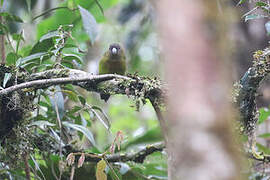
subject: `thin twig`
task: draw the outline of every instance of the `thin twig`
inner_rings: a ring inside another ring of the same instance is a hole
[[[113,168],[113,166],[108,162],[106,158],[104,158],[104,160],[112,172],[116,178],[117,180],[121,180],[120,179]]]
[[[41,14],[33,18],[32,21],[36,20],[36,19],[49,13],[56,10],[61,9],[67,9],[73,11],[78,10],[78,8],[72,9],[72,10],[67,7],[55,7],[57,8],[53,8],[45,11]]]
[[[104,13],[103,8],[98,0],[95,0],[95,1],[102,13],[104,16]]]
[[[168,134],[168,126],[166,122],[165,121],[164,117],[160,108],[158,104],[153,101],[155,100],[150,100],[151,103],[155,111],[161,127],[162,131],[165,141],[166,145],[168,141],[167,132]]]
[[[31,180],[30,171],[28,160],[28,153],[26,152],[22,155],[23,157],[23,159],[25,168],[25,172],[26,178],[27,180]]]
[[[57,120],[60,131],[60,135],[59,142],[60,140],[59,145],[59,155],[61,158],[62,154],[62,144],[61,146],[62,140],[61,141],[62,135],[62,123],[60,117],[58,108],[57,99],[55,98],[55,94],[54,92],[53,97],[55,104],[55,109],[57,117]]]
[[[1,63],[3,64],[7,63],[6,62],[5,56],[6,58],[5,51],[5,42],[4,35],[0,35],[0,39],[1,53],[1,59],[2,59]],[[0,23],[4,23],[1,21],[3,21],[2,16],[0,16]]]

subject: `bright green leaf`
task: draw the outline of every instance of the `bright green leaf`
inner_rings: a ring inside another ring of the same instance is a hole
[[[18,58],[17,54],[13,52],[11,52],[7,55],[6,59],[7,65],[11,66],[9,65],[15,65],[16,62]]]
[[[260,124],[264,122],[270,115],[270,110],[267,108],[260,108],[259,111],[259,117],[258,124]]]
[[[260,1],[261,2],[256,2],[256,6],[260,7],[267,6],[267,3]]]

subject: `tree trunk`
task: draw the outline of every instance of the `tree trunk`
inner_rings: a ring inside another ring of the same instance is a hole
[[[201,179],[210,180],[241,179],[240,174],[240,164],[241,160],[235,146],[237,137],[234,135],[231,127],[235,117],[230,104],[230,97],[231,93],[229,88],[232,84],[230,76],[231,71],[230,64],[227,58],[229,53],[228,49],[229,39],[226,35],[230,15],[227,6],[215,0],[198,0],[194,1],[188,0],[162,0],[157,3],[158,8],[163,49],[166,66],[166,77],[169,87],[168,110],[168,116],[167,116],[169,127],[167,148],[168,146],[169,179],[199,180]]]

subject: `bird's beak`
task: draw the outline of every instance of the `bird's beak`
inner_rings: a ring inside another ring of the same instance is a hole
[[[112,54],[116,55],[117,53],[117,48],[112,48],[111,52],[112,50]]]

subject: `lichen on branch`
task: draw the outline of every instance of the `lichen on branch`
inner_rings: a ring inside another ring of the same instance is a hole
[[[235,84],[235,88],[234,99],[236,104],[239,109],[241,122],[243,126],[244,133],[251,137],[254,136],[257,120],[258,122],[258,111],[256,101],[257,91],[261,83],[264,79],[270,72],[270,48],[265,49],[256,51],[253,56],[253,65],[249,68],[240,81]]]

